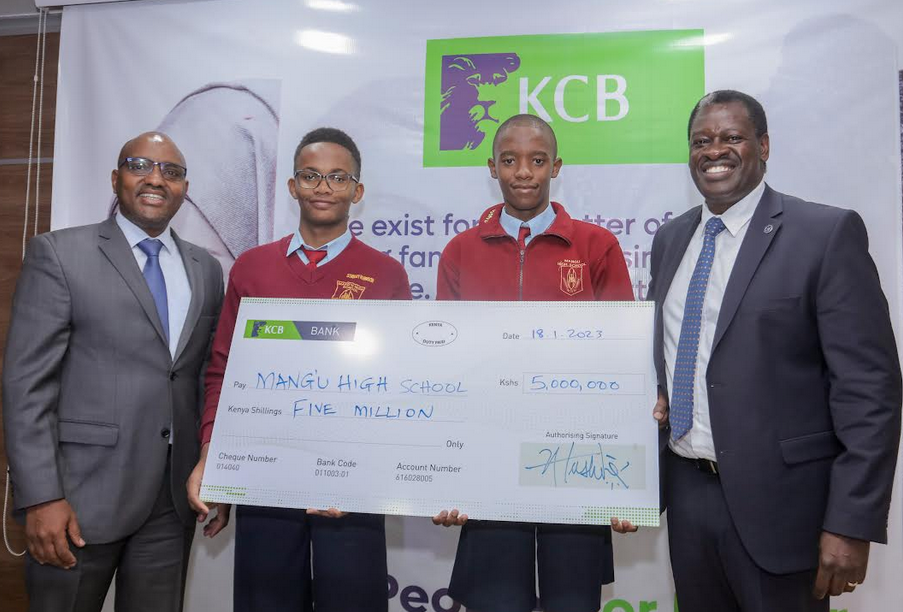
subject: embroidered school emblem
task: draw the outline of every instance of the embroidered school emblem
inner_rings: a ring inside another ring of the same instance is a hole
[[[332,299],[360,299],[366,287],[353,282],[344,281],[338,280],[336,286]]]
[[[560,277],[560,290],[568,296],[576,295],[584,290],[583,268],[587,265],[581,261],[573,260],[563,260],[558,262]]]

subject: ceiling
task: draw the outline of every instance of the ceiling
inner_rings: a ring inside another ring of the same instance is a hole
[[[36,12],[34,0],[0,0],[0,18],[9,15],[16,15],[32,13]]]
[[[33,34],[37,32],[38,20],[38,13],[35,7],[34,0],[0,0],[0,35]],[[59,31],[60,25],[60,15],[58,11],[52,11],[48,19],[48,31]]]

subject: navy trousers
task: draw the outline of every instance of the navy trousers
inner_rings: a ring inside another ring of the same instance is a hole
[[[339,519],[307,515],[304,510],[243,506],[237,507],[234,576],[234,612],[309,612],[315,607],[318,612],[388,612],[388,583],[384,515],[351,514]]]
[[[607,526],[540,524],[482,521],[470,521],[462,527],[448,595],[470,609],[482,612],[531,612],[537,604],[550,612],[596,612],[600,607],[602,585],[614,582],[611,528]],[[539,580],[539,599],[536,595],[537,569]]]
[[[812,595],[816,570],[782,575],[772,574],[760,568],[747,553],[730,515],[718,476],[702,472],[692,462],[680,458],[668,449],[665,453],[667,475],[665,486],[668,503],[668,530],[672,570],[680,612],[829,612],[829,599],[817,600]],[[780,523],[780,516],[772,519]]]

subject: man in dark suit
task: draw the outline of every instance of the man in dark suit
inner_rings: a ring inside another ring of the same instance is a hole
[[[202,249],[180,239],[168,228],[188,188],[184,158],[165,134],[147,132],[126,143],[111,178],[120,213],[102,223],[50,232],[31,239],[15,294],[3,372],[4,424],[16,509],[25,516],[27,544],[26,575],[31,611],[99,612],[113,576],[117,571],[116,610],[121,611],[179,611],[194,521],[183,486],[198,457],[197,425],[200,414],[200,377],[223,295],[222,271],[217,262]]]
[[[754,98],[736,91],[716,91],[701,99],[689,121],[690,173],[705,202],[663,226],[653,241],[651,299],[656,301],[655,355],[660,393],[653,415],[663,425],[662,469],[672,565],[680,612],[828,611],[828,596],[852,590],[865,579],[870,541],[886,543],[887,521],[900,430],[901,374],[888,309],[868,247],[865,225],[856,212],[804,201],[773,190],[763,182],[770,145],[764,110]]]

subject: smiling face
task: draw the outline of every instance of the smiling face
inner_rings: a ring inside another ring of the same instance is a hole
[[[503,127],[504,132],[497,136],[494,149],[494,158],[488,161],[491,176],[498,180],[502,193],[506,212],[522,221],[528,221],[544,211],[549,205],[551,179],[558,175],[562,161],[556,154],[556,146],[549,131],[531,124],[514,123]]]
[[[159,235],[167,226],[174,215],[178,212],[188,188],[188,180],[168,180],[162,174],[159,166],[154,166],[152,172],[145,176],[139,176],[133,173],[124,165],[114,170],[111,175],[112,187],[118,198],[120,213],[152,237]],[[185,161],[180,151],[168,137],[159,133],[145,133],[126,143],[120,154],[119,163],[126,157],[140,157],[159,162],[170,162],[185,167]]]
[[[364,194],[363,184],[348,180],[348,184],[343,191],[333,191],[324,176],[333,173],[342,173],[356,176],[356,164],[350,151],[343,146],[330,142],[317,142],[305,146],[300,150],[295,162],[295,170],[310,170],[320,174],[324,177],[316,188],[305,188],[294,178],[288,179],[288,187],[292,197],[299,202],[300,212],[300,230],[305,241],[312,246],[320,246],[346,232],[351,204],[359,202]],[[314,239],[313,233],[318,235],[319,239]]]
[[[769,138],[767,133],[757,137],[746,107],[739,101],[723,104],[710,104],[700,109],[690,129],[690,152],[689,169],[694,182],[713,214],[721,214],[751,192],[761,181],[765,173],[765,163],[769,156]]]

